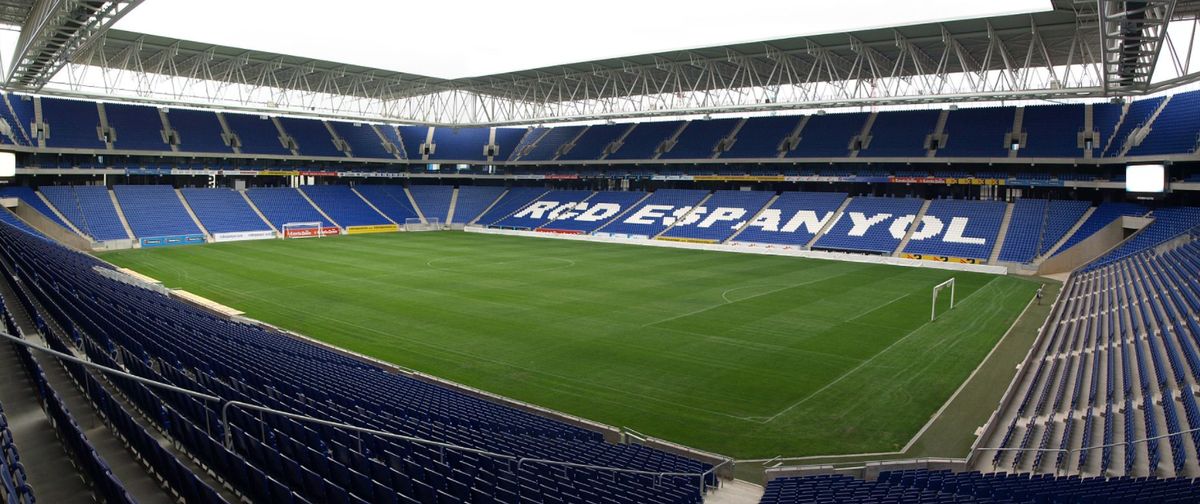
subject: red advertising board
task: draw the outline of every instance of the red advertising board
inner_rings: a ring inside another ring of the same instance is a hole
[[[319,236],[318,228],[312,228],[286,229],[285,234],[285,238],[293,238],[314,237]],[[336,227],[326,227],[322,229],[324,235],[336,235],[340,234],[340,229]]]

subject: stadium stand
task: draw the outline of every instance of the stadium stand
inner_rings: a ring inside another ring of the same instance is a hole
[[[1200,490],[1190,480],[1183,478],[1140,479],[1019,474],[967,472],[953,472],[946,470],[883,471],[874,482],[845,475],[825,475],[777,478],[770,481],[760,502],[764,504],[854,503],[964,503],[1021,502],[1193,502],[1200,497]]]
[[[631,124],[598,124],[590,126],[576,142],[570,150],[560,156],[557,160],[598,160],[604,155],[604,150],[612,143],[618,139],[630,128]]]
[[[638,123],[629,133],[624,140],[622,146],[605,159],[617,160],[650,159],[654,157],[659,146],[678,130],[683,121],[668,121],[666,122],[650,122]]]
[[[946,134],[945,145],[940,146],[936,153],[937,157],[993,157],[998,158],[1007,157],[1010,147],[1004,144],[1005,135],[1012,130],[1015,108],[1011,107],[985,107],[983,108],[962,108],[950,111],[947,118],[944,131]]]
[[[910,239],[903,252],[917,254],[923,254],[986,260],[991,256],[1006,209],[1006,203],[994,201],[951,200],[933,200],[918,226],[914,230]]]
[[[178,195],[170,185],[115,185],[112,190],[116,196],[128,223],[136,238],[144,238],[201,234],[197,226],[180,201]]]
[[[835,213],[847,197],[847,193],[833,192],[807,192],[785,191],[754,220],[748,223],[743,231],[735,237],[736,242],[799,246],[804,246],[812,240],[825,224],[835,217]]]
[[[1039,245],[1043,237],[1049,201],[1040,199],[1020,198],[1014,202],[1013,212],[999,258],[1002,261],[1021,263],[1030,263],[1038,255]]]
[[[1200,431],[1186,432],[1200,426],[1200,412],[1192,386],[1200,376],[1199,325],[1193,315],[1200,307],[1200,235],[1195,227],[1173,237],[1154,231],[1155,240],[1134,240],[1137,251],[1121,250],[1096,262],[1088,271],[1072,274],[1027,360],[996,417],[995,430],[983,440],[985,448],[1008,447],[1011,451],[983,449],[977,464],[1022,471],[1104,474],[1119,476],[1173,476],[1196,464]]]
[[[844,157],[849,155],[851,139],[860,133],[869,113],[831,113],[810,116],[808,121],[802,130],[796,148],[787,154],[788,158],[824,157]]]
[[[47,147],[90,149],[106,149],[106,142],[101,139],[99,132],[100,122],[97,102],[44,97],[40,99],[43,122],[49,125],[49,133],[46,139]]]
[[[512,228],[525,230],[534,229],[563,219],[562,214],[570,215],[576,210],[581,208],[580,204],[593,195],[593,191],[583,190],[557,190],[550,191],[525,205],[509,216],[493,224],[494,227]]]
[[[440,223],[447,223],[453,191],[453,186],[443,185],[410,185],[409,190],[418,208],[427,220],[437,219]]]
[[[710,466],[638,445],[611,445],[596,433],[389,372],[276,332],[227,320],[153,292],[109,279],[92,269],[106,265],[0,223],[0,247],[21,272],[37,272],[39,282],[59,282],[88,301],[53,291],[40,291],[52,318],[79,324],[79,348],[98,363],[116,363],[114,355],[134,351],[148,360],[133,359],[125,365],[140,376],[306,415],[360,424],[360,405],[370,404],[372,428],[518,457],[642,470],[700,474]],[[232,451],[210,436],[218,407],[180,394],[164,394],[125,379],[114,382],[140,410],[157,412],[150,418],[200,461],[255,501],[291,500],[291,492],[308,501],[367,501],[389,494],[406,502],[510,502],[520,500],[581,503],[600,501],[602,496],[617,503],[694,503],[700,501],[700,476],[652,477],[542,463],[510,464],[511,459],[373,435],[356,435],[340,429],[321,429],[274,414],[231,412],[229,429]],[[149,365],[160,360],[179,363],[178,367]],[[121,317],[96,317],[105,312],[125,314]],[[321,401],[297,400],[301,394]]]
[[[467,161],[485,161],[484,146],[488,143],[490,128],[446,128],[440,127],[434,129],[433,143],[436,145],[436,149],[429,159],[442,160]]]
[[[525,152],[521,153],[519,160],[524,161],[546,161],[554,159],[563,145],[576,137],[586,127],[582,126],[563,126],[551,128],[543,134],[537,137],[536,143],[531,143]]]
[[[924,200],[909,198],[885,198],[869,197],[854,197],[835,223],[817,241],[813,247],[819,249],[890,254],[895,251],[922,205]]]
[[[623,235],[634,237],[652,238],[675,224],[681,218],[692,212],[710,192],[706,190],[684,189],[659,189],[620,217],[601,229],[605,233],[611,235]]]
[[[398,131],[398,137],[402,142],[403,148],[407,154],[409,159],[423,159],[421,147],[426,141],[430,126],[400,126],[395,129]]]
[[[372,125],[363,123],[354,123],[339,121],[327,121],[336,132],[347,144],[353,157],[364,158],[395,159],[393,155],[384,147],[385,142],[375,131]]]
[[[107,188],[100,186],[43,186],[38,189],[77,229],[97,241],[117,240],[131,238],[126,232],[114,207]]]
[[[499,186],[459,186],[453,219],[446,221],[455,223],[468,224],[474,221],[485,210],[504,192],[504,188]]]
[[[1196,121],[1195,117],[1200,117],[1200,91],[1192,91],[1174,95],[1154,121],[1149,132],[1139,145],[1132,147],[1127,153],[1131,156],[1194,152],[1200,142],[1200,121]]]
[[[794,130],[803,116],[782,116],[780,117],[762,117],[750,118],[739,131],[734,143],[729,150],[721,153],[719,157],[723,159],[744,158],[778,158],[780,153],[779,148],[783,140]]]
[[[926,137],[934,132],[941,110],[910,110],[884,113],[878,114],[870,132],[870,142],[866,149],[859,151],[859,157],[925,157],[927,152],[925,145]]]
[[[281,229],[286,223],[311,222],[321,222],[323,226],[333,226],[330,222],[321,215],[297,189],[288,187],[249,188],[246,193],[254,205],[271,223],[277,229]]]
[[[1143,216],[1148,213],[1148,209],[1141,205],[1132,203],[1118,202],[1101,204],[1080,227],[1059,249],[1056,254],[1068,250],[1076,244],[1086,239],[1099,230],[1115,220],[1124,216]]]
[[[400,159],[409,159],[411,155],[413,159],[422,159],[419,150],[414,151],[410,154],[399,134],[397,127],[393,125],[385,125],[377,125],[376,128],[384,137],[386,141],[392,145],[400,155]]]
[[[321,210],[332,219],[341,227],[383,225],[394,223],[386,217],[373,209],[353,190],[349,186],[333,184],[331,185],[316,185],[304,186],[299,189]]]
[[[1104,255],[1088,265],[1088,269],[1094,269],[1124,258],[1153,246],[1163,241],[1171,238],[1200,224],[1200,208],[1193,207],[1159,208],[1150,213],[1154,221],[1135,235]]]
[[[228,233],[270,230],[270,226],[257,215],[238,191],[221,188],[185,188],[180,190],[205,229],[211,233]]]
[[[1036,254],[1040,256],[1049,252],[1051,248],[1065,237],[1091,206],[1088,201],[1068,200],[1051,200],[1048,205],[1039,246]],[[1064,245],[1063,250],[1068,247]]]
[[[776,193],[767,191],[718,190],[714,192],[711,197],[668,230],[661,235],[667,237],[716,242],[723,242],[757,214]]]
[[[734,127],[743,120],[739,119],[714,119],[710,120],[698,120],[690,121],[676,140],[676,144],[659,158],[664,159],[706,159],[713,158],[718,151],[716,147],[721,140],[731,134]]]
[[[148,106],[112,103],[103,103],[108,126],[114,130],[114,140],[113,144],[115,149],[164,151],[170,150],[170,146],[165,142],[162,132],[163,128],[158,109]]]
[[[18,145],[28,146],[32,144],[30,136],[33,115],[32,98],[6,94],[0,95],[0,118],[10,126],[1,141]]]
[[[235,134],[241,142],[240,152],[250,154],[291,155],[290,150],[286,149],[280,139],[280,132],[270,117],[229,112],[222,112],[221,114],[231,132]]]
[[[615,219],[619,218],[627,210],[647,195],[647,193],[638,191],[599,191],[587,199],[586,206],[578,206],[579,214],[569,218],[561,218],[544,224],[543,229],[572,233],[588,234],[594,231]]]
[[[1152,98],[1134,101],[1127,105],[1127,109],[1121,117],[1114,133],[1103,152],[1103,157],[1115,157],[1121,155],[1128,140],[1129,135],[1136,129],[1142,127],[1165,98],[1160,96]]]
[[[1024,107],[1021,126],[1026,138],[1018,151],[1018,157],[1082,157],[1083,151],[1079,148],[1077,135],[1069,134],[1082,132],[1084,124],[1085,105],[1080,104],[1068,104],[1064,105],[1045,105]]]
[[[497,147],[497,153],[492,157],[496,160],[507,160],[511,155],[527,131],[523,128],[495,128],[495,143]]]
[[[512,187],[476,220],[476,224],[483,226],[489,226],[505,218],[547,192],[545,188],[523,187]]]
[[[409,219],[416,219],[420,217],[405,193],[403,186],[393,185],[357,185],[354,190],[356,191],[389,219],[400,225],[404,225]]]
[[[232,149],[223,139],[224,130],[216,114],[212,111],[172,108],[167,111],[168,120],[172,129],[177,132],[179,148],[185,151],[193,152],[232,153]]]
[[[52,221],[57,223],[66,227],[66,224],[59,218],[57,214],[50,209],[42,199],[38,197],[34,190],[25,186],[0,186],[0,197],[7,198],[17,198],[22,205],[26,205],[36,210]]]
[[[6,502],[16,504],[31,504],[36,502],[33,488],[27,483],[25,469],[20,460],[19,452],[13,442],[13,438],[2,403],[0,405],[0,457],[0,498],[4,498]]]
[[[277,118],[284,130],[295,142],[297,150],[301,155],[332,157],[345,157],[344,153],[339,150],[332,136],[323,121],[308,119],[281,116]]]

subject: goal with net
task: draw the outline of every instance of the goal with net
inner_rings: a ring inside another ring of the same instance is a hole
[[[950,278],[950,279],[933,287],[932,296],[931,317],[930,321],[935,320],[937,315],[938,301],[939,295],[944,289],[949,288],[949,296],[950,296],[948,309],[953,309],[955,301],[955,278]]]
[[[404,225],[404,231],[433,231],[443,229],[439,218],[428,218],[424,221],[419,218],[406,218]]]
[[[322,222],[290,222],[282,225],[281,229],[282,238],[286,239],[293,238],[301,238],[324,237],[330,234],[336,234],[336,232],[331,232],[331,228],[325,227]]]

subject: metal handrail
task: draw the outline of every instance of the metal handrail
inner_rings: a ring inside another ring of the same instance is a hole
[[[706,479],[716,468],[729,462],[728,460],[703,472],[686,472],[652,471],[594,465],[518,456],[462,446],[337,422],[274,409],[240,401],[228,400],[209,394],[194,391],[132,374],[122,370],[102,365],[42,346],[0,330],[0,337],[22,346],[108,374],[132,380],[148,386],[183,394],[210,402],[221,403],[221,424],[226,448],[234,452],[234,447],[228,414],[230,407],[261,412],[301,421],[425,445],[514,461],[518,474],[523,463],[533,463],[620,473],[655,476],[656,485],[664,477],[699,477],[699,493],[702,501],[707,490]],[[518,498],[520,495],[520,486],[518,486]]]
[[[994,451],[999,452],[1045,452],[1062,453],[1068,455],[1084,451],[1097,450],[1120,446],[1135,445],[1186,434],[1198,431],[1200,431],[1200,427],[1197,427],[1141,439],[1096,445],[1087,447],[1065,448],[1032,448],[1010,447],[977,447],[971,449],[971,454],[978,452]],[[1056,473],[1060,469],[1056,467]]]

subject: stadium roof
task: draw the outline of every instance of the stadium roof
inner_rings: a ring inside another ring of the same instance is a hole
[[[111,97],[130,96],[139,100],[311,112],[343,116],[449,124],[499,124],[843,106],[1141,95],[1199,79],[1200,51],[1192,50],[1200,33],[1200,0],[1094,1],[1055,0],[1049,11],[836,33],[604,59],[475,77],[448,79],[110,29],[114,21],[141,2],[42,2],[0,1],[0,15],[6,23],[19,18],[21,8],[29,8],[13,65],[5,83],[10,90]],[[60,6],[49,17],[51,30],[29,24],[50,4]]]

